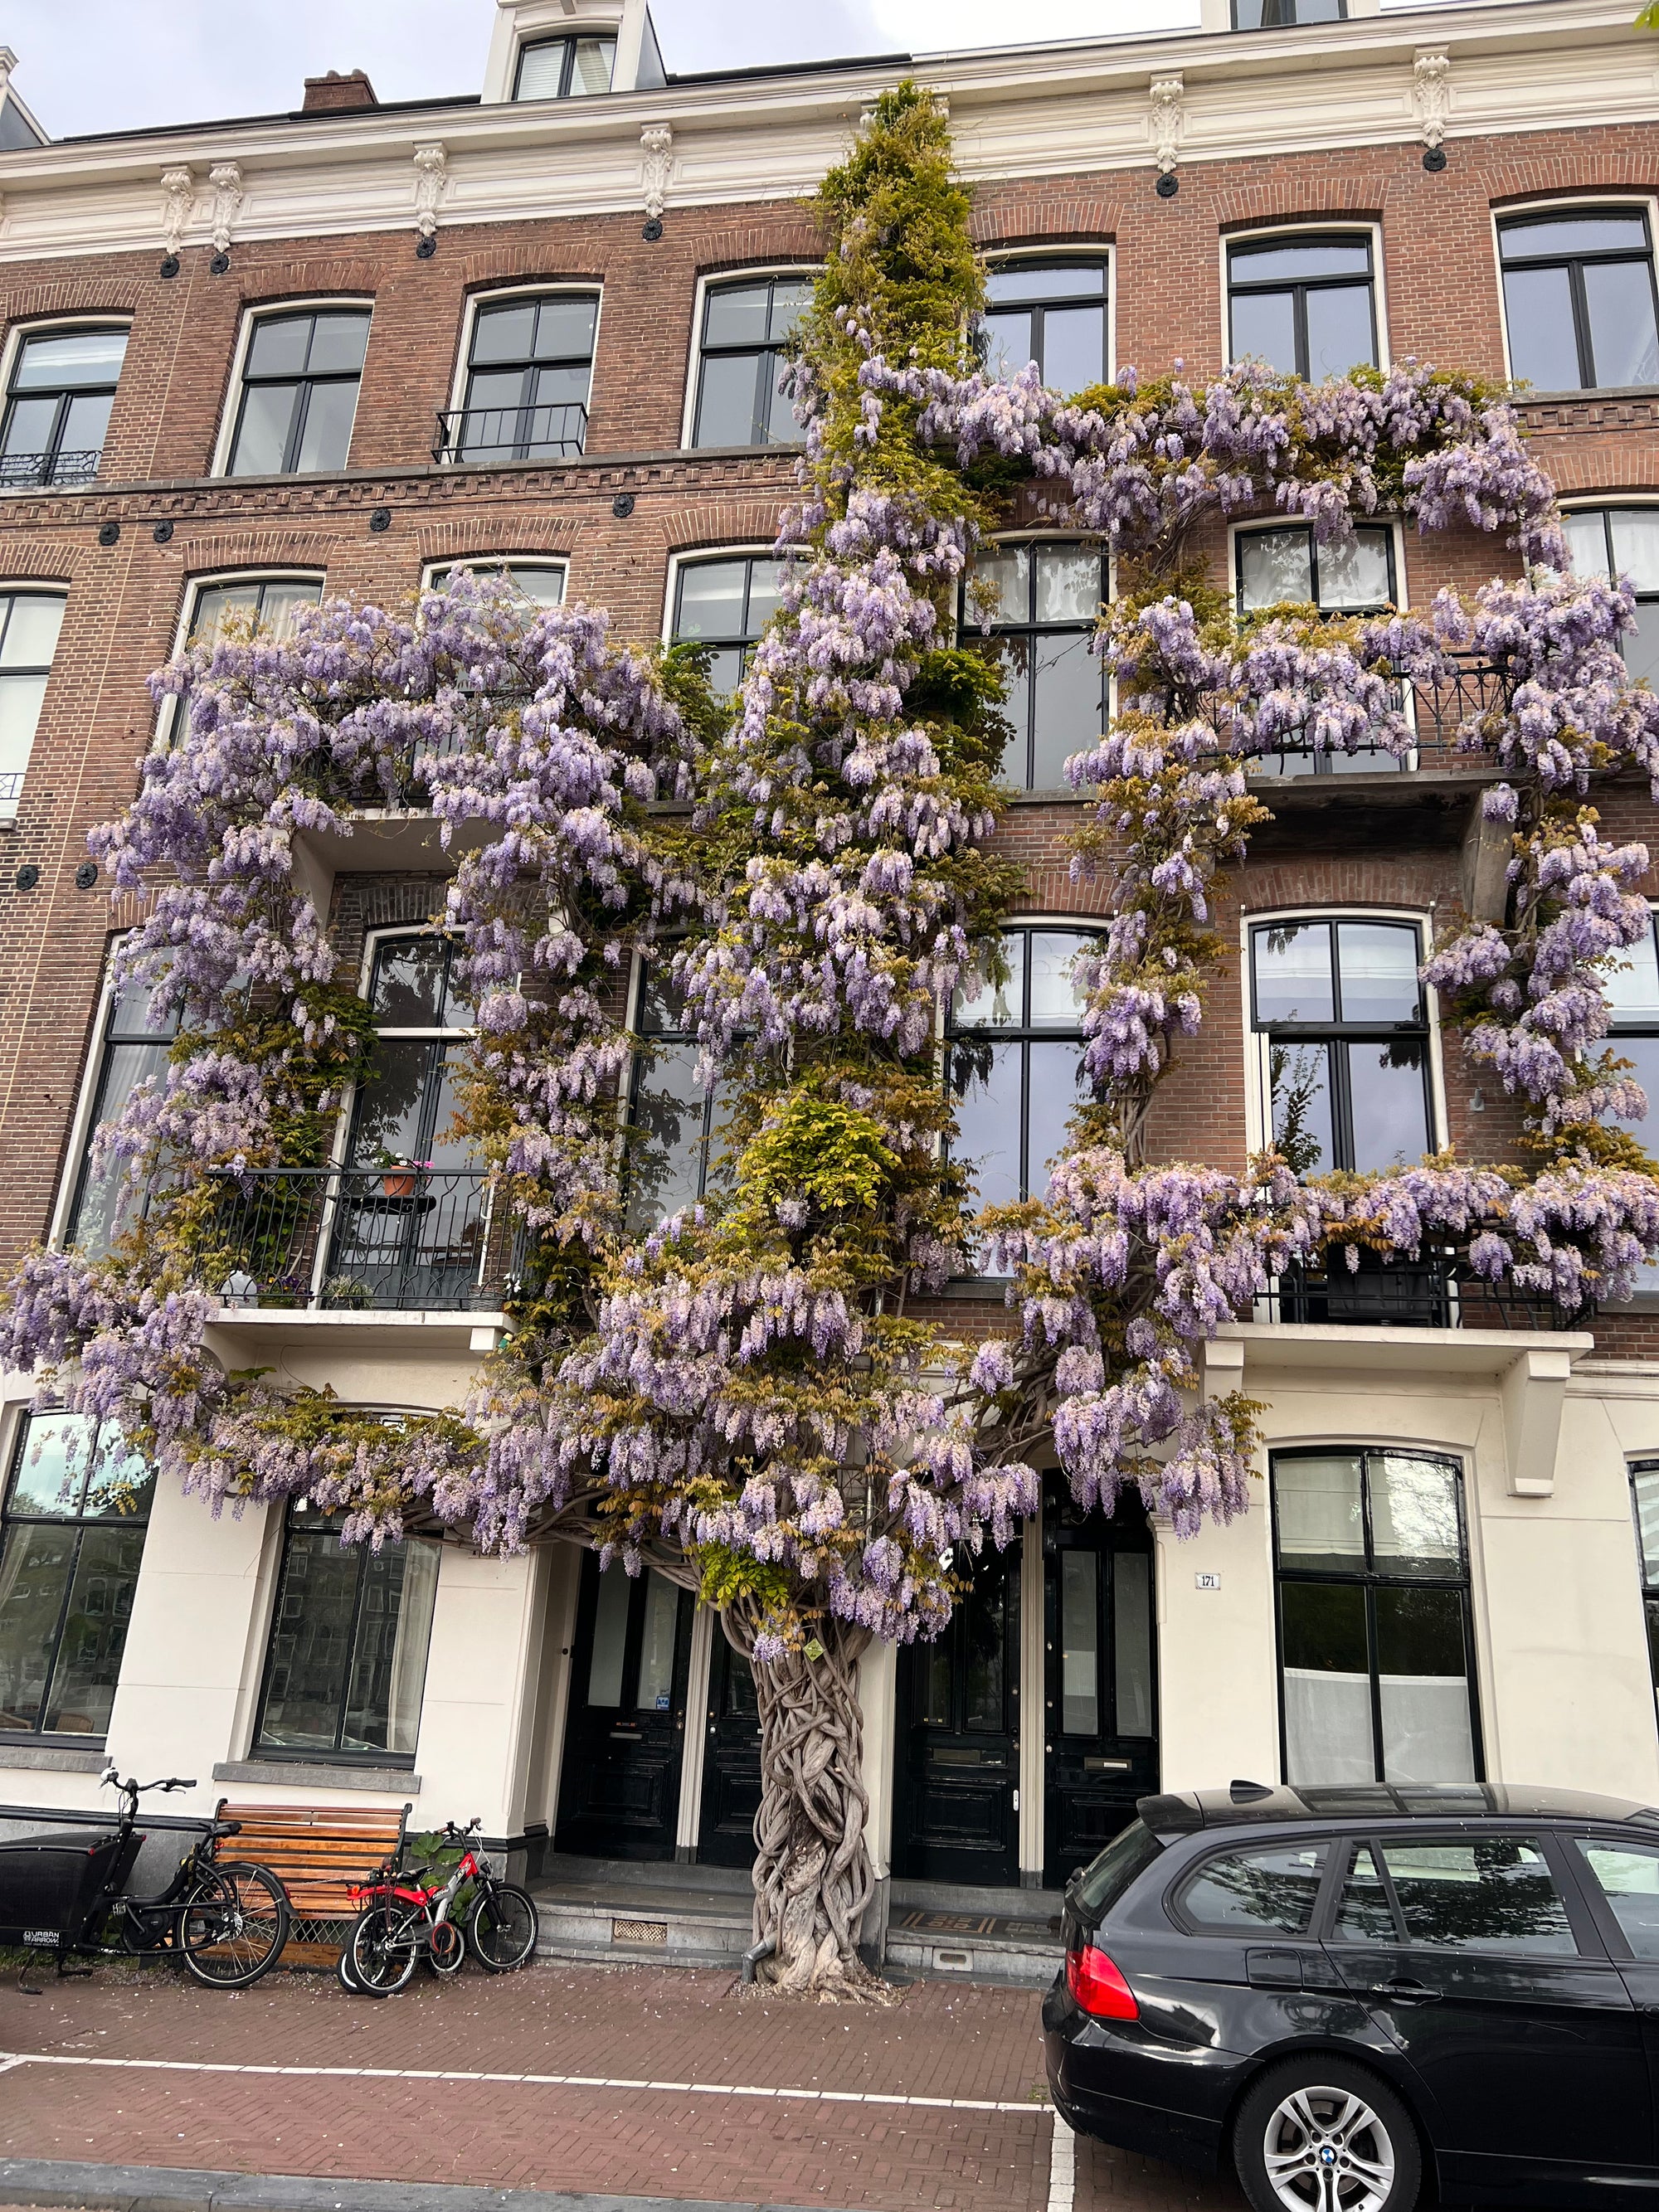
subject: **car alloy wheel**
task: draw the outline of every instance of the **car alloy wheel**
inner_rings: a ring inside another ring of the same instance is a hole
[[[1396,2168],[1395,2145],[1383,2120],[1363,2097],[1346,2088],[1312,2084],[1290,2091],[1272,2110],[1263,2135],[1262,2160],[1270,2185],[1286,2212],[1383,2212],[1394,2194]]]

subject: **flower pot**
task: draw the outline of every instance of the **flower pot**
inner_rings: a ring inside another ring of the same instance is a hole
[[[416,1195],[418,1180],[417,1171],[411,1168],[387,1171],[382,1177],[383,1194],[389,1198],[408,1198]]]

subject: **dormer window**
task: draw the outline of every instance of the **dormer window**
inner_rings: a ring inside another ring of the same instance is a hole
[[[528,43],[520,49],[514,97],[518,101],[583,97],[610,91],[617,41],[611,36],[574,35]]]

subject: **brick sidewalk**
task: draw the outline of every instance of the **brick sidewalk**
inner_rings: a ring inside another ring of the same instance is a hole
[[[0,1981],[0,2052],[210,2064],[548,2074],[969,2100],[1012,2111],[946,2110],[505,2081],[416,2081],[28,2063],[0,2074],[0,2156],[177,2167],[830,2206],[849,2212],[1046,2212],[1050,2140],[1034,1992],[931,1983],[913,1987],[892,2009],[797,2006],[755,1991],[738,1995],[728,1973],[542,1965],[495,1982],[469,1972],[447,1986],[423,1976],[386,2003],[350,1998],[322,1976],[277,1973],[243,1995],[215,1994],[163,1972],[101,1968],[91,1981],[52,1984],[35,1999]],[[1151,2161],[1079,2142],[1077,2212],[1237,2212],[1237,2192]]]

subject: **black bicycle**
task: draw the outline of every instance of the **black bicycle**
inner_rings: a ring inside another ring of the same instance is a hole
[[[165,1891],[149,1898],[125,1895],[125,1887],[147,1837],[136,1827],[139,1796],[155,1790],[165,1794],[196,1787],[193,1781],[173,1777],[146,1784],[120,1779],[112,1765],[100,1778],[121,1792],[116,1829],[34,1834],[0,1844],[0,1942],[56,1954],[59,1975],[81,1971],[66,1963],[75,1956],[171,1954],[201,1983],[220,1989],[246,1989],[270,1970],[281,1955],[289,1931],[290,1909],[283,1885],[270,1869],[252,1863],[226,1862],[215,1856],[219,1843],[240,1832],[240,1823],[215,1820],[193,1841]]]

